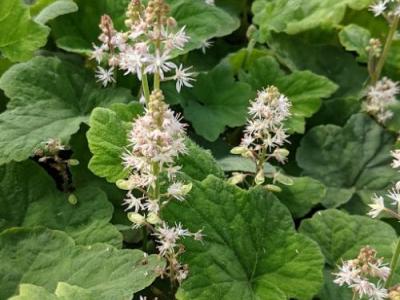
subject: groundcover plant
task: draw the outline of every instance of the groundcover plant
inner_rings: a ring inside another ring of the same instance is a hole
[[[312,300],[383,299],[400,300],[400,108],[400,67],[400,0],[0,0],[0,300],[171,300]]]

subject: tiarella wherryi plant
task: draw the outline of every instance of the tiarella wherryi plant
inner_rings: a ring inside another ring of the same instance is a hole
[[[400,71],[399,0],[95,0],[0,0],[0,300],[64,299],[137,300],[252,300],[351,300],[400,300],[399,268],[400,250],[398,222],[400,218],[400,101]]]
[[[390,110],[390,106],[396,103],[396,96],[399,92],[398,83],[393,81],[386,77],[380,79],[385,62],[386,61],[398,27],[400,18],[400,3],[396,0],[381,0],[370,6],[370,9],[376,17],[383,15],[387,21],[390,27],[385,43],[378,39],[374,38],[370,39],[367,49],[368,55],[368,69],[370,77],[370,85],[367,92],[366,100],[364,103],[364,110],[376,118],[378,122],[384,124],[393,117],[393,113]]]
[[[178,29],[175,19],[168,16],[170,6],[163,0],[150,0],[145,8],[139,0],[133,0],[127,9],[125,24],[129,30],[125,32],[117,32],[114,28],[111,18],[105,15],[101,18],[100,28],[102,32],[99,39],[102,43],[101,47],[96,46],[92,56],[100,65],[104,60],[108,65],[108,70],[98,66],[97,77],[104,86],[115,81],[115,71],[119,69],[124,71],[124,75],[135,74],[142,83],[142,89],[145,107],[145,114],[134,119],[128,138],[129,143],[122,158],[124,168],[130,171],[129,177],[117,182],[118,187],[128,191],[124,201],[129,219],[133,224],[133,228],[143,228],[144,246],[148,235],[155,237],[159,255],[167,260],[166,268],[158,268],[155,272],[160,276],[170,278],[172,284],[181,283],[188,275],[188,265],[180,263],[179,256],[184,253],[184,248],[179,240],[190,236],[197,240],[202,240],[201,230],[193,234],[179,223],[169,224],[162,219],[161,213],[164,207],[172,200],[183,201],[192,188],[191,184],[178,179],[180,166],[175,164],[177,157],[187,152],[185,144],[185,126],[165,102],[164,96],[159,83],[165,80],[176,80],[176,91],[180,92],[182,86],[192,87],[190,68],[178,67],[170,59],[171,52],[181,50],[189,40],[184,27]],[[150,89],[148,81],[148,74],[153,75],[154,88]],[[175,75],[167,78],[166,73],[175,69]]]
[[[255,185],[264,185],[266,175],[264,169],[265,163],[273,159],[281,163],[285,163],[289,154],[288,150],[282,147],[287,140],[288,136],[284,127],[284,122],[290,115],[290,110],[291,104],[288,98],[281,94],[275,86],[271,86],[259,91],[256,99],[252,101],[249,110],[249,117],[240,146],[233,148],[230,153],[241,155],[246,158],[250,158],[256,165],[256,169],[254,181]],[[231,183],[236,184],[241,182],[246,179],[247,174],[236,173],[230,180]],[[272,190],[278,190],[280,188],[271,184],[267,184],[266,188]],[[273,184],[278,174],[266,174],[273,177]]]

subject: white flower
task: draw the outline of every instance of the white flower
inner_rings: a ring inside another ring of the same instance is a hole
[[[180,269],[178,272],[176,279],[179,281],[177,282],[181,282],[187,278],[189,271],[186,269]]]
[[[102,62],[104,55],[104,51],[105,53],[106,49],[103,45],[99,47],[94,44],[93,45],[93,49],[92,53],[90,57],[91,59],[95,59],[97,63],[101,63],[101,60]]]
[[[388,298],[389,296],[387,289],[384,288],[379,286],[373,286],[375,287],[371,290],[369,295],[368,295],[370,298],[370,300],[383,300]]]
[[[386,0],[382,0],[375,3],[370,6],[370,11],[372,11],[374,15],[374,16],[378,16],[383,14],[387,8],[388,1]]]
[[[101,82],[104,87],[105,87],[110,83],[111,83],[115,82],[114,73],[114,69],[112,68],[108,69],[108,70],[103,68],[99,66],[96,71],[95,77],[96,76],[97,80],[98,78],[97,82]]]
[[[375,285],[367,280],[363,279],[359,278],[361,279],[355,280],[357,281],[349,286],[359,295],[360,299],[365,295],[367,296],[371,296],[376,293],[375,292],[376,288]]]
[[[205,3],[209,5],[215,5],[215,1],[213,0],[205,0]]]
[[[367,214],[373,218],[379,217],[378,216],[381,212],[385,210],[384,199],[382,196],[379,196],[375,194],[372,199],[373,200],[373,204],[369,204],[369,207],[371,207],[370,213],[369,211]]]
[[[367,96],[367,101],[363,103],[363,107],[365,111],[373,115],[377,118],[379,122],[384,123],[394,115],[389,109],[390,105],[391,105],[397,102],[396,96],[399,92],[399,88],[398,83],[384,77],[373,86],[369,88]]]
[[[160,210],[159,202],[156,200],[147,199],[143,206],[148,212],[156,213],[157,214]]]
[[[392,188],[387,195],[389,198],[393,200],[392,205],[400,205],[400,191],[398,189],[394,188]]]
[[[391,166],[394,168],[399,168],[400,166],[400,150],[393,150],[395,151],[391,151],[391,156],[392,154],[393,160]]]
[[[206,54],[206,50],[211,47],[214,43],[212,41],[208,40],[204,40],[201,45],[202,46],[200,46],[203,53],[204,54]]]
[[[187,72],[193,67],[184,68],[182,64],[178,67],[180,68],[176,67],[175,72],[174,80],[176,80],[176,90],[180,93],[182,86],[190,87],[190,88],[194,86],[189,82],[196,80],[193,78],[194,73],[190,72]]]
[[[391,272],[391,269],[384,264],[380,264],[382,263],[378,261],[378,263],[376,264],[369,263],[369,265],[371,268],[373,274],[381,279],[381,280],[386,281],[389,276]]]
[[[129,192],[123,202],[123,205],[127,205],[126,211],[129,210],[134,209],[135,212],[137,212],[142,208],[143,208],[142,202],[143,198],[137,198],[130,192]]]
[[[167,193],[172,197],[175,198],[180,201],[184,201],[185,200],[185,196],[189,193],[192,187],[192,185],[190,184],[186,185],[181,182],[176,182],[169,186]]]
[[[251,103],[249,110],[250,119],[248,121],[245,129],[245,133],[240,146],[246,148],[250,151],[261,151],[265,148],[271,150],[274,148],[281,146],[286,142],[288,137],[282,123],[290,116],[290,111],[291,103],[284,95],[280,94],[276,87],[272,86],[258,92],[257,98],[253,101]],[[283,161],[281,156],[276,156],[278,160]]]
[[[127,47],[125,38],[123,33],[119,32],[118,32],[113,35],[110,42],[114,47],[119,48],[120,51],[124,51],[126,48]]]
[[[186,26],[183,26],[179,31],[174,34],[170,34],[164,33],[168,37],[163,41],[167,49],[172,50],[174,49],[183,50],[185,45],[190,39],[190,37],[186,35],[186,34],[185,30]]]
[[[337,278],[333,281],[340,286],[343,286],[344,284],[349,285],[353,284],[355,282],[359,279],[359,275],[360,271],[356,268],[354,268],[352,262],[350,261],[346,261],[339,267],[339,272],[337,273],[333,273],[336,277]]]
[[[134,48],[130,47],[127,50],[120,54],[120,61],[119,65],[120,69],[124,70],[125,71],[124,75],[130,74],[137,74],[137,75],[140,81],[141,79],[142,73],[142,69],[145,64],[148,60],[149,59],[148,57],[141,54],[141,52]]]
[[[176,68],[176,65],[172,62],[168,61],[170,60],[169,52],[165,51],[161,54],[157,51],[156,55],[149,58],[149,65],[146,67],[145,72],[148,73],[157,73],[157,71],[160,75],[161,79],[164,79],[164,72],[167,72],[174,68]]]

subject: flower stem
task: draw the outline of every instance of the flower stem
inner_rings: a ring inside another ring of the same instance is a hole
[[[352,300],[355,300],[356,299],[356,295],[357,295],[353,290],[353,293]]]
[[[157,71],[154,75],[154,90],[159,90],[160,88],[160,75]]]
[[[374,84],[378,81],[381,75],[384,65],[389,53],[390,48],[392,44],[395,33],[396,33],[399,22],[400,16],[396,15],[392,23],[387,37],[386,40],[383,52],[378,62],[374,73],[372,74],[371,83]]]
[[[149,104],[150,100],[150,93],[148,81],[147,74],[146,75],[143,71],[142,80],[142,86],[143,92],[147,106]]]
[[[385,288],[386,288],[390,287],[391,281],[396,270],[400,254],[400,238],[397,242],[396,248],[390,264],[390,267],[391,271],[389,276],[385,284]]]

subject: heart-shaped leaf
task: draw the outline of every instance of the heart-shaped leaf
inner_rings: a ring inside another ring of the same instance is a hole
[[[57,190],[53,181],[46,172],[35,163],[30,161],[21,163],[12,163],[0,167],[0,232],[8,227],[22,226],[26,227],[35,226],[41,226],[64,231],[74,238],[77,244],[89,245],[94,243],[105,242],[118,247],[122,247],[122,236],[110,222],[113,212],[113,208],[102,191],[94,187],[81,188],[74,192],[78,202],[74,205],[68,202],[68,195]]]
[[[298,164],[304,171],[305,175],[310,176],[323,182],[328,188],[323,204],[327,207],[335,207],[345,203],[351,199],[355,193],[359,196],[368,204],[373,193],[385,190],[396,180],[400,179],[400,174],[390,167],[391,158],[390,151],[394,142],[394,137],[387,132],[369,117],[363,114],[355,114],[344,127],[329,125],[318,126],[311,129],[302,140],[297,152],[296,157]]]
[[[31,156],[39,144],[53,138],[58,138],[67,142],[71,135],[78,131],[81,123],[88,121],[91,110],[97,106],[106,106],[114,102],[124,102],[132,99],[129,91],[125,89],[101,89],[95,82],[92,74],[81,67],[57,58],[45,57],[36,57],[30,61],[12,66],[0,79],[0,87],[10,100],[7,106],[7,110],[0,115],[0,165],[12,161],[22,161]]]
[[[93,112],[90,119],[90,128],[87,134],[90,149],[93,154],[93,156],[89,163],[89,167],[92,172],[101,177],[105,177],[110,182],[115,182],[119,179],[123,179],[128,175],[129,171],[123,168],[121,157],[128,143],[128,133],[132,125],[132,121],[144,110],[140,104],[113,104],[110,109],[102,108],[96,108]],[[182,171],[194,179],[202,180],[209,174],[213,174],[217,176],[223,176],[223,172],[218,166],[210,153],[188,140],[187,143],[188,153],[178,159],[178,164],[182,165]]]
[[[0,283],[2,287],[0,291],[0,298],[5,299],[18,293],[18,287],[20,283],[28,283],[43,287],[52,293],[57,287],[58,282],[64,282],[90,291],[100,300],[107,300],[111,299],[122,300],[131,299],[133,293],[141,290],[151,284],[156,277],[154,271],[157,266],[162,266],[163,262],[153,255],[145,258],[141,250],[120,250],[106,244],[97,244],[89,246],[77,246],[65,233],[42,228],[27,229],[23,228],[11,228],[0,234]]]
[[[237,187],[229,185],[221,179],[210,176],[201,183],[195,181],[193,188],[186,201],[182,203],[170,203],[164,215],[170,222],[178,221],[193,231],[202,229],[205,235],[203,243],[187,239],[184,260],[190,266],[190,276],[181,286],[177,294],[178,300],[189,299],[260,299],[281,300],[290,298],[309,299],[318,291],[322,282],[322,272],[323,260],[317,245],[304,236],[296,232],[289,212],[274,196],[260,188],[245,191]]]

